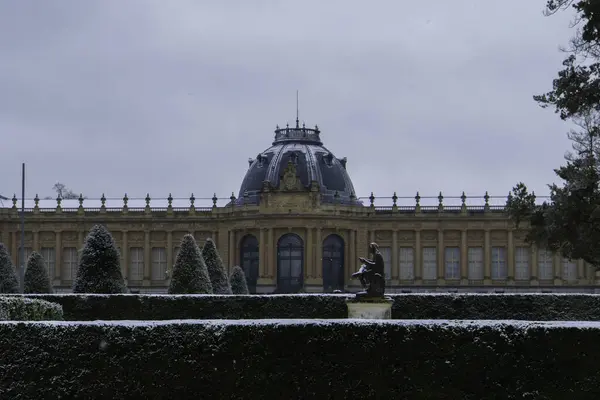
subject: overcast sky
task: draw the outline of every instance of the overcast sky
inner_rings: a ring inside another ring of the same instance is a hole
[[[321,127],[324,144],[339,158],[348,157],[348,169],[358,195],[406,196],[439,194],[482,196],[486,190],[492,195],[505,195],[517,181],[524,181],[539,194],[547,194],[546,184],[556,180],[552,169],[561,164],[569,144],[564,133],[569,129],[552,110],[542,110],[531,97],[550,89],[564,55],[557,48],[568,43],[570,13],[545,18],[542,13],[546,0],[497,2],[477,0],[383,1],[244,1],[58,0],[52,1],[0,0],[0,193],[8,197],[20,192],[20,163],[27,163],[26,197],[53,195],[52,186],[57,180],[89,198],[128,196],[177,197],[203,197],[236,195],[248,166],[247,160],[271,145],[275,126],[295,122],[296,90],[300,90],[300,120]]]

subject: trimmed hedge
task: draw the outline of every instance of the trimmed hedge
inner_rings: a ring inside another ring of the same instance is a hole
[[[59,294],[31,294],[26,296],[62,304],[65,320],[154,320],[177,319],[218,319],[319,318],[326,319],[347,317],[346,299],[352,296],[331,294],[259,295],[153,295],[131,294],[99,295]],[[550,321],[555,320],[600,320],[600,295],[572,294],[401,294],[389,296],[394,300],[391,318],[398,319],[477,319],[500,320],[504,319]]]
[[[513,321],[299,321],[263,321],[232,321],[90,322],[0,323],[0,392],[3,398],[49,399],[58,398],[116,399],[133,398],[171,398],[258,399],[269,393],[287,399],[360,398],[475,399],[556,399],[561,398],[596,399],[600,377],[599,323],[528,323]]]
[[[38,299],[33,299],[14,296],[0,296],[0,320],[31,321],[63,320],[63,312],[62,307],[58,304]]]

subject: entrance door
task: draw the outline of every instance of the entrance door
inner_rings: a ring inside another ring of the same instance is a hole
[[[277,249],[278,249],[277,274],[277,293],[297,293],[303,286],[303,262],[304,246],[303,241],[298,235],[292,234],[285,234],[279,239]]]

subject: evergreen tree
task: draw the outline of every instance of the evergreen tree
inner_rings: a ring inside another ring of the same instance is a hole
[[[232,294],[232,290],[222,261],[214,242],[211,238],[207,238],[204,246],[202,250],[202,255],[207,267],[214,294]]]
[[[19,284],[15,269],[12,264],[12,263],[7,247],[2,243],[0,243],[0,293],[19,293]]]
[[[230,283],[231,289],[233,294],[249,294],[249,292],[246,280],[245,274],[241,267],[237,266],[234,266],[230,277]]]
[[[126,287],[121,273],[120,260],[120,256],[112,236],[108,230],[103,225],[95,225],[87,235],[81,255],[76,277],[74,281],[73,288],[73,293],[99,293],[103,294],[120,293],[126,293]]]
[[[171,276],[168,292],[171,294],[212,294],[213,290],[207,269],[200,250],[194,238],[191,234],[186,234],[182,239],[179,252],[177,255]]]
[[[24,293],[51,293],[53,292],[45,262],[41,255],[37,252],[33,250],[27,262],[27,266],[24,277]]]

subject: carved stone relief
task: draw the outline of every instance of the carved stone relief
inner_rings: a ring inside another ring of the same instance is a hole
[[[483,241],[484,239],[484,232],[480,230],[468,230],[467,233],[467,240],[470,241]]]
[[[444,231],[444,240],[452,241],[456,241],[460,240],[461,232],[457,230],[447,230],[449,231]]]
[[[42,243],[54,243],[55,241],[55,233],[53,232],[40,232],[39,236],[41,244]]]
[[[151,233],[151,241],[165,241],[166,239],[166,232],[162,231],[154,231],[152,232]]]
[[[399,241],[410,242],[414,241],[415,236],[415,232],[413,231],[408,231],[404,230],[406,231],[399,231],[397,235]]]
[[[423,231],[421,234],[421,239],[424,241],[437,241],[438,236],[438,232],[436,231],[426,230],[428,231]]]
[[[490,236],[492,241],[506,241],[507,239],[507,231],[505,231],[493,230],[492,232],[491,230]]]
[[[128,232],[128,242],[143,242],[144,240],[144,232],[134,231],[132,232]]]
[[[185,235],[189,232],[185,231],[175,231],[172,236],[173,240],[173,243],[177,243],[181,241],[184,235]]]
[[[62,240],[65,241],[70,242],[74,242],[78,240],[78,236],[77,232],[69,231],[67,231],[62,233]]]
[[[387,241],[392,240],[392,232],[390,231],[376,231],[375,234],[375,241]]]

